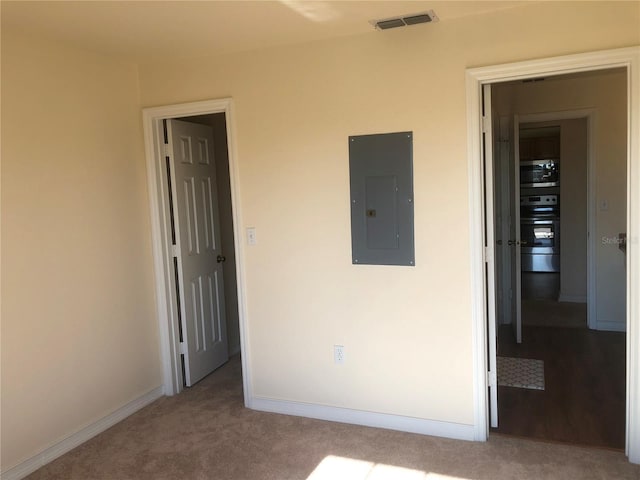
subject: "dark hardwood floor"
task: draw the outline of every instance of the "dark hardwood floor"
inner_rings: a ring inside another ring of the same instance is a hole
[[[498,355],[505,356],[540,359],[544,361],[545,377],[545,391],[508,387],[498,387],[499,428],[491,430],[500,433],[576,444],[621,449],[625,448],[625,333],[595,331],[584,328],[563,328],[527,326],[523,327],[523,341],[519,346],[515,341],[510,325],[500,326],[498,338]]]

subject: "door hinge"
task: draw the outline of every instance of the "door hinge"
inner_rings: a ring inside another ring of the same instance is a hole
[[[171,245],[171,253],[172,257],[177,257],[179,256],[178,247],[177,245]]]
[[[490,255],[490,251],[488,246],[485,246],[483,250],[483,259],[484,263],[488,263],[489,255]]]
[[[163,144],[163,152],[166,158],[171,156],[171,151],[169,147],[169,144]]]
[[[489,120],[490,121],[489,117],[485,116],[483,116],[482,119],[482,132],[485,133],[488,131],[488,127],[490,126]]]
[[[184,342],[180,342],[179,345],[179,353],[182,354],[186,355],[187,354],[186,343]]]
[[[497,376],[495,372],[489,371],[487,373],[487,380],[489,387],[491,387],[495,388],[497,385]]]

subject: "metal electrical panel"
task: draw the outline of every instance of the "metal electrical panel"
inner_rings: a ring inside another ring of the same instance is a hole
[[[399,133],[353,136],[349,137],[349,148],[351,211],[352,264],[400,265],[415,266],[412,155],[412,132],[399,132]]]

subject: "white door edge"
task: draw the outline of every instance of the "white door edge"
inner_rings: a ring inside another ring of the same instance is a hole
[[[173,395],[181,392],[183,388],[183,378],[180,360],[180,350],[178,332],[177,306],[173,284],[173,254],[170,242],[170,219],[165,170],[162,120],[174,118],[220,113],[225,113],[226,121],[235,252],[239,314],[240,345],[242,357],[243,387],[245,406],[249,406],[251,397],[251,379],[248,346],[248,334],[244,251],[239,186],[239,174],[235,136],[236,131],[233,102],[231,98],[145,108],[143,110],[143,121],[148,190],[149,194],[155,279],[157,314],[160,336],[159,340],[163,373],[163,389],[165,395]]]
[[[520,122],[520,115],[516,114],[513,121],[514,156],[513,159],[514,177],[512,199],[514,207],[513,214],[513,219],[515,226],[515,247],[514,267],[515,275],[515,288],[513,294],[516,303],[515,312],[516,341],[518,344],[522,343],[522,273],[521,250],[521,227],[520,202]]]
[[[488,315],[487,330],[488,365],[490,406],[490,427],[498,428],[497,365],[496,288],[495,248],[496,244],[494,228],[486,228],[486,247],[485,256],[487,285],[486,310]],[[485,213],[487,225],[495,226],[494,181],[494,143],[492,123],[493,118],[492,111],[491,85],[486,83],[483,87],[483,103],[484,163],[485,181],[484,185]]]
[[[627,326],[626,445],[625,450],[630,462],[640,463],[640,297],[636,292],[640,291],[640,134],[640,93],[640,46],[617,49],[467,69],[466,73],[468,146],[471,274],[470,282],[472,309],[474,436],[475,440],[486,440],[488,435],[488,381],[486,373],[487,343],[486,313],[484,307],[486,284],[484,278],[483,239],[483,187],[481,137],[481,90],[483,84],[503,82],[552,74],[565,74],[623,67],[627,69],[628,138],[627,213]]]

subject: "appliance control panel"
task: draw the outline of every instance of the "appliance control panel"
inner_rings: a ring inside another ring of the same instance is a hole
[[[521,196],[521,206],[540,205],[557,205],[558,201],[558,195],[530,195],[528,196]]]

